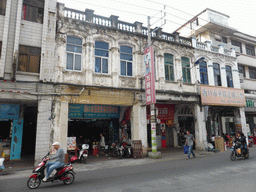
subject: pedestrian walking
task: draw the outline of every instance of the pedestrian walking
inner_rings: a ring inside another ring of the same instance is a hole
[[[193,135],[190,133],[190,131],[185,132],[188,134],[184,137],[186,138],[185,144],[190,147],[189,148],[187,159],[190,159],[190,155],[192,152],[193,157],[195,158],[196,157],[193,151],[193,147],[194,141],[196,145],[196,142]]]

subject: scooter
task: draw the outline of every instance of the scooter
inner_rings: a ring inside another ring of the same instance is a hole
[[[249,157],[249,149],[247,148],[242,150],[240,149],[241,143],[242,142],[237,141],[232,143],[234,144],[233,145],[231,149],[230,150],[232,151],[230,157],[232,161],[235,161],[237,157],[244,157],[246,159],[250,158]]]
[[[78,160],[79,158],[80,162],[86,164],[87,158],[88,158],[88,154],[89,144],[83,144],[82,147],[81,151],[80,149]]]
[[[73,156],[68,164],[66,164],[56,170],[56,174],[52,177],[48,178],[48,180],[44,182],[52,182],[57,180],[62,181],[63,181],[64,184],[69,185],[73,183],[75,179],[75,173],[73,169],[72,163],[74,163],[76,162],[78,158],[75,156]],[[43,157],[41,162],[38,165],[33,171],[34,174],[30,176],[27,182],[27,186],[31,189],[35,189],[39,187],[42,180],[44,183],[43,179],[45,176],[45,174],[46,164],[48,160],[47,158],[50,153],[47,154],[47,155]]]
[[[130,158],[132,156],[132,152],[131,145],[126,144],[128,143],[123,143],[124,149],[124,157],[126,158]]]

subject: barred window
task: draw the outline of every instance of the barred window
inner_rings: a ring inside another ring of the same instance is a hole
[[[68,70],[81,71],[81,67],[82,49],[82,39],[76,37],[70,36],[68,36],[67,39],[66,51],[67,55],[66,68]]]
[[[250,67],[249,68],[249,74],[251,79],[256,79],[256,68]]]

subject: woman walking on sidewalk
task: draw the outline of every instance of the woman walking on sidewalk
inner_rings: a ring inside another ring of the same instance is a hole
[[[189,148],[187,159],[190,159],[190,155],[192,152],[193,157],[195,158],[196,157],[193,151],[193,143],[194,141],[196,145],[196,142],[193,135],[188,131],[186,133],[188,134],[185,136],[186,140],[185,144],[190,147]]]

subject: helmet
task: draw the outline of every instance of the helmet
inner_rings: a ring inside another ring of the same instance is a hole
[[[78,157],[74,156],[72,156],[70,160],[70,162],[74,162],[78,160]]]

